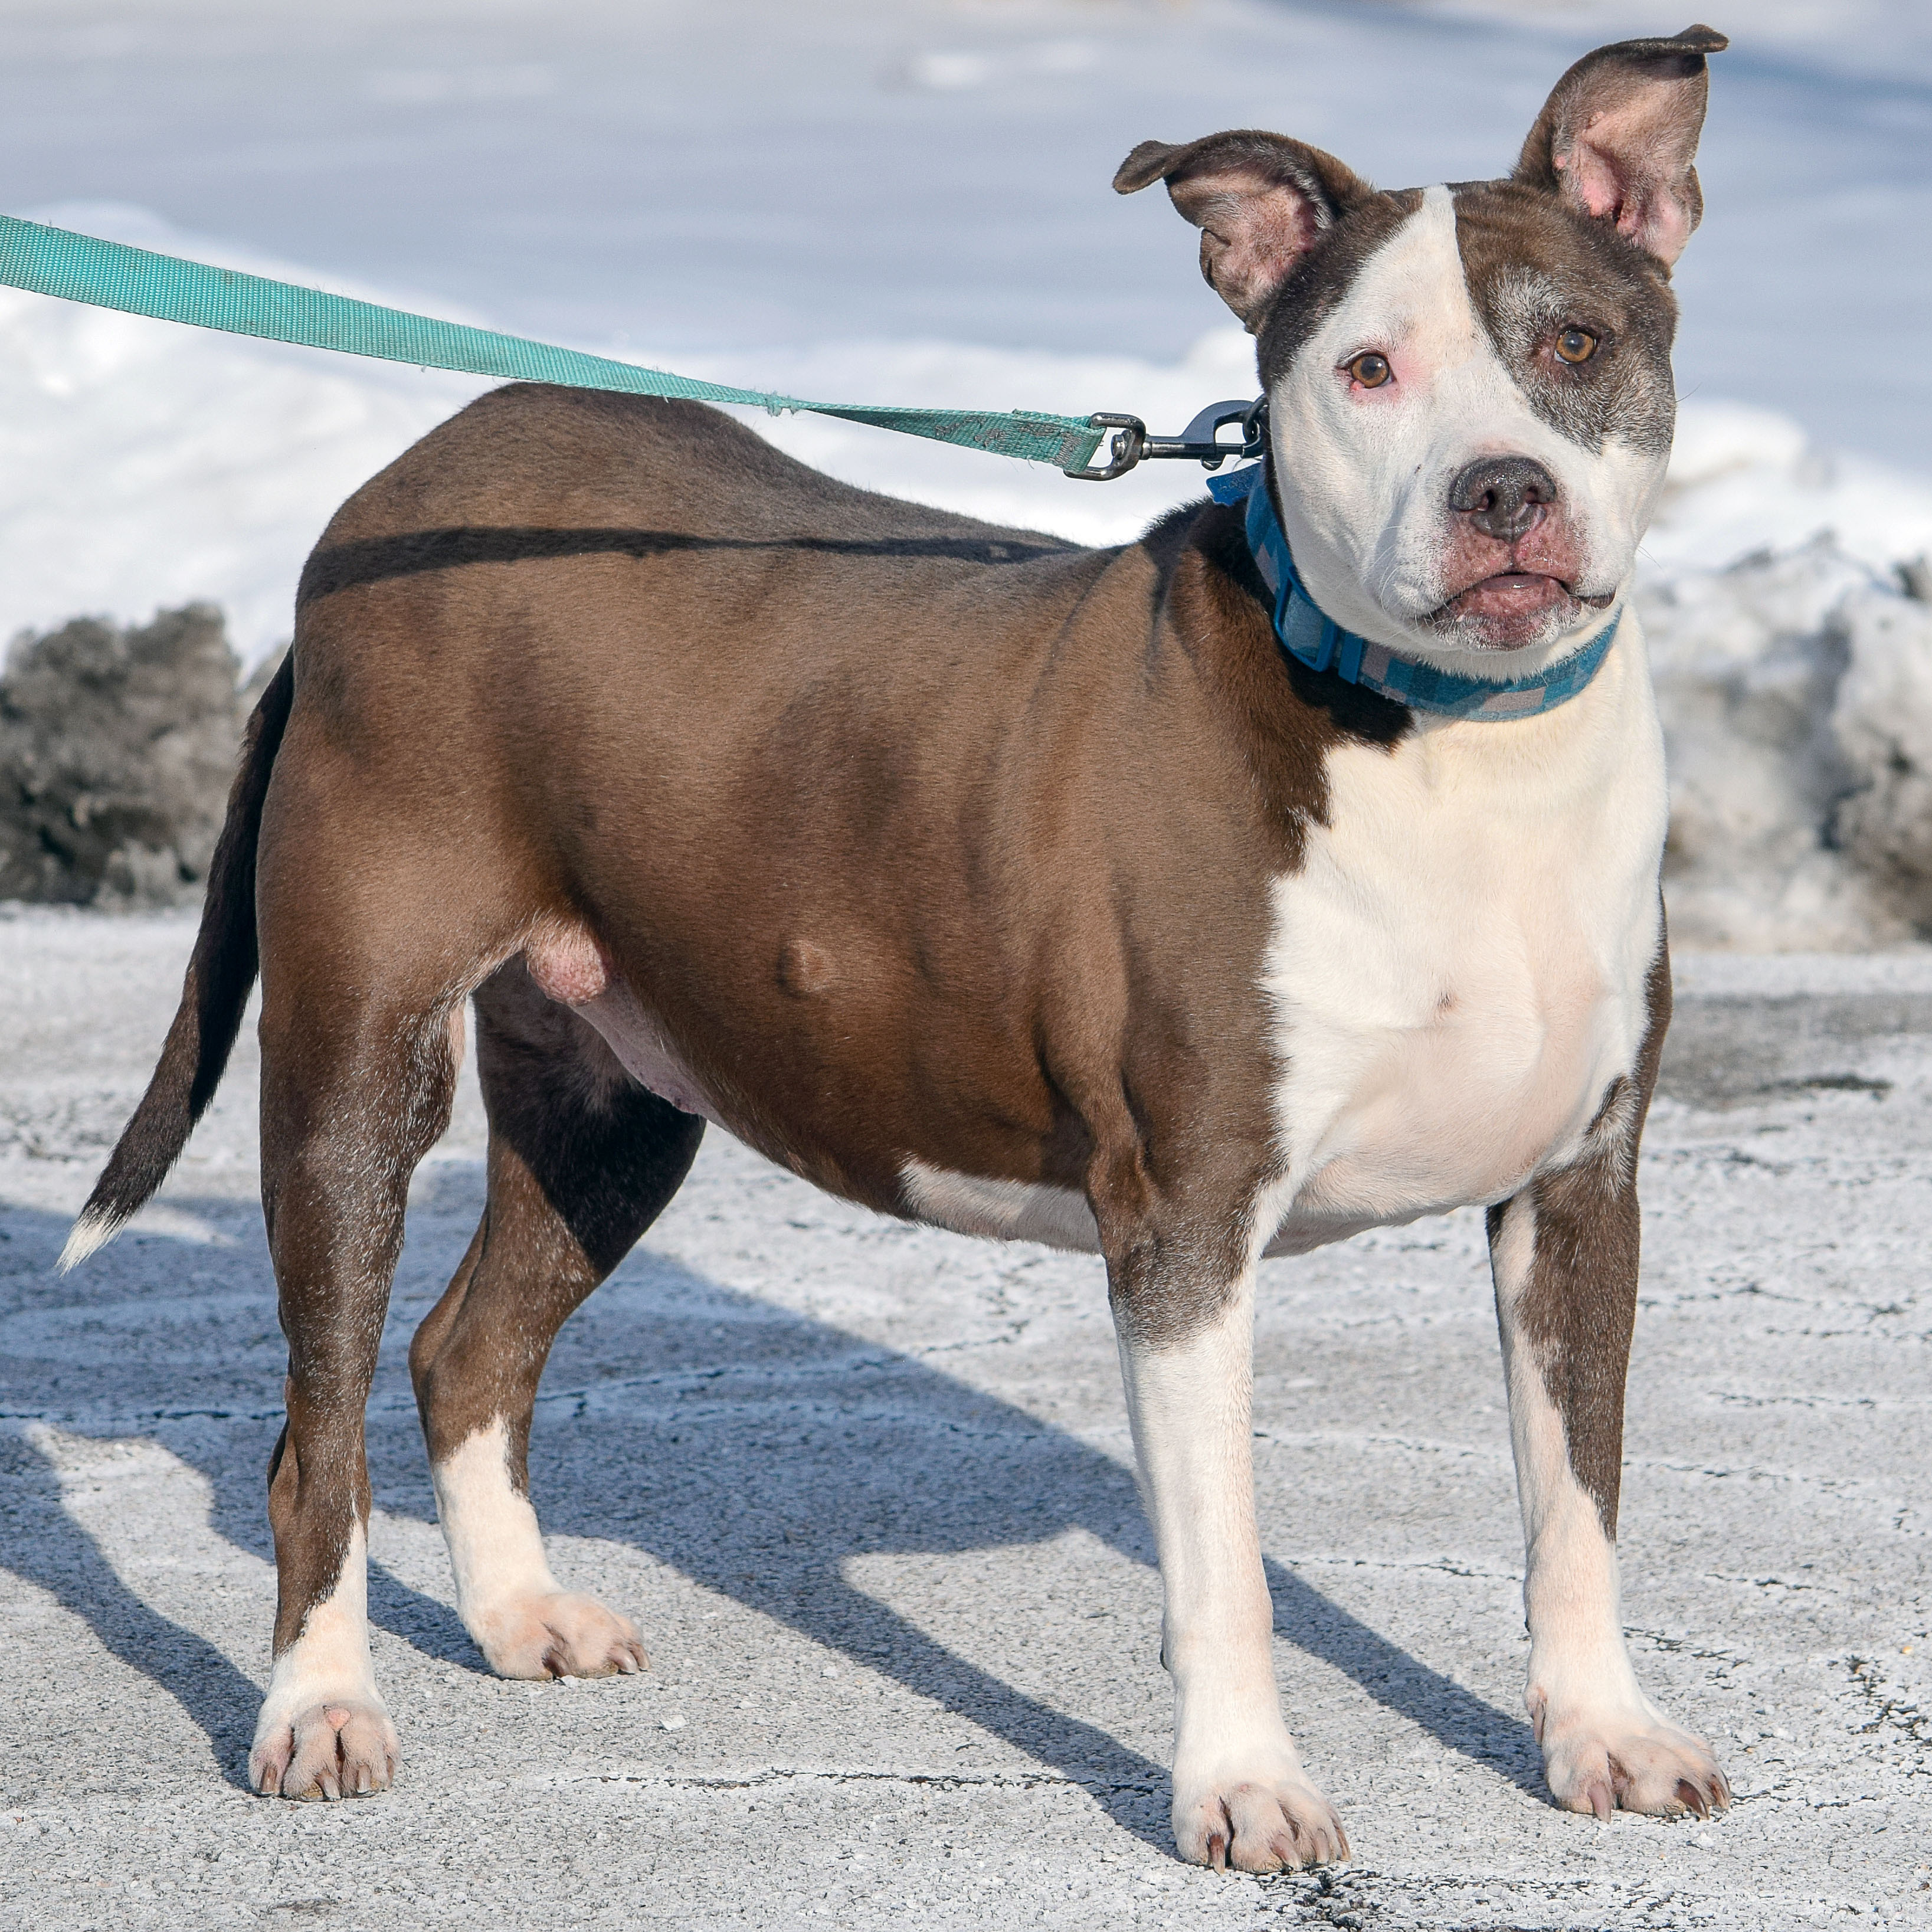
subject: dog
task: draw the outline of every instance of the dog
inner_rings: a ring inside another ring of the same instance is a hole
[[[1122,548],[1094,550],[889,500],[831,482],[699,405],[522,385],[471,404],[350,499],[304,567],[292,649],[251,717],[180,1006],[152,1078],[69,1240],[71,1266],[153,1196],[214,1090],[260,972],[263,1208],[289,1350],[286,1424],[268,1473],[280,1600],[250,1777],[262,1793],[331,1799],[387,1787],[399,1756],[366,1640],[364,1413],[414,1168],[446,1127],[471,1009],[490,1138],[482,1225],[409,1354],[463,1622],[496,1672],[519,1678],[635,1671],[644,1654],[628,1619],[553,1578],[526,1486],[532,1402],[554,1336],[673,1198],[710,1120],[818,1186],[890,1216],[1102,1255],[1165,1595],[1162,1657],[1176,1692],[1172,1826],[1185,1858],[1259,1872],[1346,1858],[1344,1826],[1304,1768],[1280,1709],[1250,1464],[1251,1322],[1258,1261],[1426,1214],[1486,1206],[1526,1541],[1529,1708],[1556,1802],[1580,1813],[1710,1814],[1730,1797],[1712,1753],[1640,1690],[1621,1630],[1615,1536],[1640,1240],[1635,1160],[1670,1006],[1659,875],[1666,816],[1662,742],[1628,585],[1672,440],[1671,267],[1702,214],[1694,161],[1717,32],[1604,46],[1562,77],[1507,179],[1380,193],[1318,149],[1255,130],[1135,148],[1114,187],[1167,186],[1212,285],[1255,336],[1268,418],[1266,458]]]

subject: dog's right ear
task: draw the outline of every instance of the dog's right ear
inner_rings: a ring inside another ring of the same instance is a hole
[[[1114,190],[1125,195],[1164,179],[1176,210],[1202,230],[1201,264],[1204,276],[1252,333],[1257,332],[1274,296],[1294,263],[1346,208],[1372,191],[1342,163],[1319,149],[1274,134],[1244,129],[1221,133],[1180,146],[1144,141],[1128,155],[1114,178]]]

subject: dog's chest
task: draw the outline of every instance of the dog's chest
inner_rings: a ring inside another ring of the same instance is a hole
[[[1360,1228],[1508,1196],[1536,1172],[1574,1157],[1612,1082],[1634,1066],[1647,1024],[1646,980],[1658,941],[1658,880],[1665,814],[1661,747],[1634,637],[1605,687],[1540,718],[1426,727],[1391,750],[1351,746],[1330,754],[1328,824],[1310,827],[1300,867],[1273,884],[1273,933],[1264,976],[1278,1060],[1273,1104],[1288,1172],[1272,1204],[1276,1252],[1305,1247]]]

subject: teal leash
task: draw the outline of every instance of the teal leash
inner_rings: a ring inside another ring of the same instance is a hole
[[[1083,473],[1111,424],[1049,414],[831,404],[717,384],[416,314],[259,276],[218,268],[16,218],[0,217],[0,285],[154,319],[430,368],[630,394],[812,412]]]
[[[1108,482],[1149,458],[1192,458],[1214,470],[1228,457],[1258,456],[1262,447],[1259,403],[1222,402],[1200,413],[1178,439],[1150,436],[1138,417],[1102,412],[1082,419],[1031,411],[997,412],[821,403],[704,381],[422,316],[250,274],[224,269],[14,218],[0,216],[0,286],[170,322],[430,368],[636,394],[811,412],[1057,467],[1073,480]],[[1242,445],[1221,442],[1218,430],[1230,422],[1240,424]],[[1109,460],[1096,467],[1091,460],[1110,430]]]

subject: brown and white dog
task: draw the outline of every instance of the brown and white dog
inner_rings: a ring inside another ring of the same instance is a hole
[[[1102,1254],[1166,1593],[1163,1655],[1178,1696],[1172,1822],[1186,1858],[1262,1870],[1346,1856],[1342,1826],[1304,1769],[1279,1708],[1250,1466],[1251,1329],[1257,1262],[1378,1225],[1486,1204],[1528,1555],[1528,1703],[1556,1801],[1575,1811],[1707,1812],[1730,1797],[1712,1755],[1639,1689],[1622,1635],[1614,1536],[1639,1246],[1634,1162],[1670,1004],[1658,884],[1666,809],[1661,744],[1640,635],[1627,614],[1594,679],[1566,704],[1508,722],[1430,715],[1285,655],[1236,508],[1191,506],[1124,548],[1093,551],[872,496],[820,477],[701,406],[524,386],[480,400],[368,484],[334,518],[303,575],[294,648],[254,716],[181,1006],[152,1082],[73,1234],[69,1264],[106,1240],[158,1187],[218,1082],[260,963],[264,1207],[289,1351],[286,1424],[268,1474],[280,1599],[250,1776],[262,1792],[335,1798],[386,1786],[398,1754],[366,1641],[364,1413],[412,1170],[447,1122],[470,1001],[490,1136],[483,1222],[410,1354],[463,1618],[494,1670],[513,1677],[635,1670],[643,1652],[625,1617],[555,1582],[526,1487],[532,1398],[554,1334],[673,1197],[708,1119],[820,1186],[894,1216]],[[1306,145],[1255,130],[1135,149],[1115,186],[1166,182],[1214,286],[1258,338],[1276,508],[1308,591],[1336,622],[1412,662],[1496,681],[1532,675],[1604,628],[1625,592],[1672,436],[1670,268],[1701,213],[1694,161],[1715,32],[1600,49],[1563,76],[1508,179],[1382,194]]]

